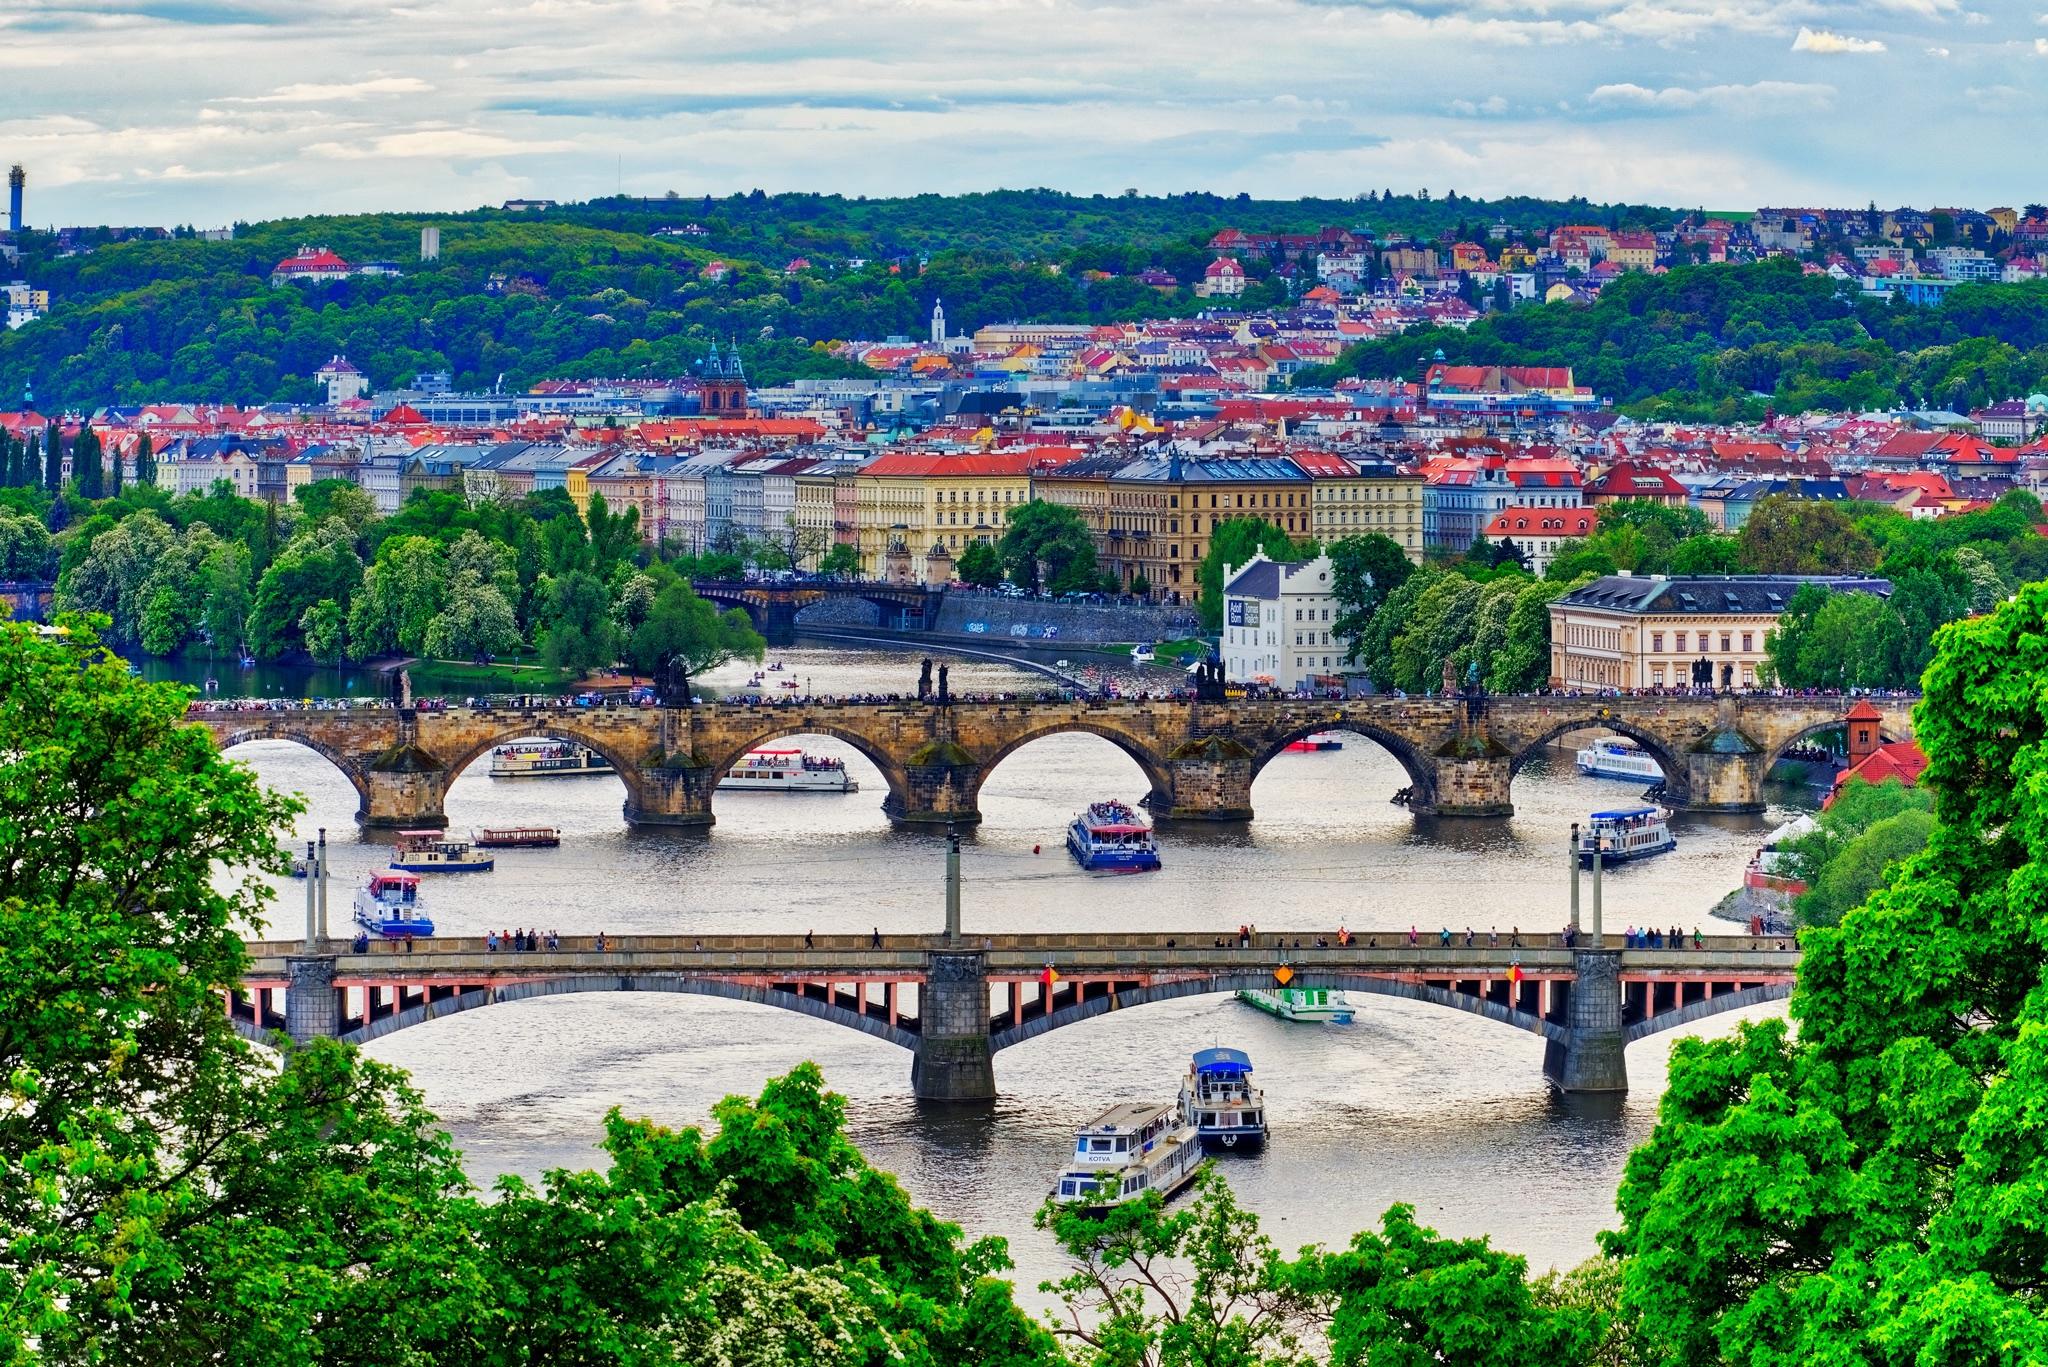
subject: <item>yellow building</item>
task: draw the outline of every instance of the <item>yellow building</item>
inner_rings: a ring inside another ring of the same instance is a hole
[[[1331,455],[1298,452],[1291,458],[1312,478],[1310,536],[1326,544],[1347,536],[1381,534],[1396,542],[1415,564],[1423,559],[1422,476],[1387,463],[1361,463]]]
[[[1793,595],[1806,583],[1818,583],[1835,591],[1890,592],[1889,582],[1877,579],[1788,576],[1636,576],[1624,572],[1598,580],[1551,603],[1551,687],[1573,689],[1689,687],[1693,664],[1703,659],[1711,666],[1715,687],[1755,687],[1765,658],[1767,640]]]
[[[1030,501],[1030,469],[1035,462],[1058,459],[1072,453],[1021,450],[1000,452],[924,453],[889,453],[873,459],[855,475],[855,540],[863,574],[879,577],[884,571],[883,556],[898,541],[919,557],[938,544],[954,555],[977,540],[992,541],[1001,536],[1009,510]]]

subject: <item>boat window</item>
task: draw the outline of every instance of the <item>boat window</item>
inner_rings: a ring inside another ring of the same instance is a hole
[[[1089,1141],[1089,1148],[1095,1152],[1108,1152],[1113,1148],[1112,1141],[1106,1138],[1096,1138]],[[1120,1144],[1114,1147],[1121,1147]]]
[[[1064,1196],[1072,1196],[1076,1194],[1076,1183],[1071,1180],[1066,1180],[1061,1183],[1061,1194]]]
[[[1124,1152],[1129,1149],[1130,1141],[1125,1138],[1118,1138],[1115,1142],[1115,1150],[1118,1152]]]

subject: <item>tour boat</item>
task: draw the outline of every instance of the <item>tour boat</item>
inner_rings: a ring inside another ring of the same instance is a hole
[[[547,741],[518,741],[496,747],[492,752],[489,774],[493,777],[560,777],[614,773],[611,762],[601,755],[573,742]]]
[[[1340,751],[1343,747],[1343,741],[1332,733],[1316,732],[1290,742],[1285,748],[1292,752],[1309,752]]]
[[[1350,1024],[1353,1020],[1353,1010],[1344,991],[1331,989],[1282,987],[1278,989],[1239,989],[1236,994],[1238,1000],[1283,1020],[1307,1023]]]
[[[1147,1191],[1156,1191],[1167,1200],[1191,1181],[1200,1167],[1201,1145],[1196,1128],[1184,1119],[1177,1104],[1125,1103],[1112,1107],[1077,1130],[1075,1148],[1069,1163],[1061,1170],[1051,1193],[1053,1201],[1092,1213],[1141,1198]]]
[[[485,828],[473,834],[473,843],[480,848],[550,848],[560,846],[561,834],[559,829],[551,827],[517,827],[513,828]]]
[[[1576,752],[1576,768],[1587,776],[1647,781],[1661,780],[1665,774],[1658,761],[1635,742],[1624,737],[1611,735],[1596,738],[1591,745]]]
[[[386,939],[405,939],[433,936],[435,929],[433,921],[425,913],[418,895],[418,878],[412,874],[389,870],[371,873],[366,885],[355,895],[354,914],[355,922],[369,933]]]
[[[487,855],[478,855],[469,841],[448,837],[444,832],[433,830],[408,830],[398,832],[399,841],[389,867],[409,873],[490,871],[494,866],[494,859]]]
[[[720,781],[719,788],[756,791],[852,793],[858,790],[858,783],[847,773],[843,759],[808,754],[797,748],[758,748],[750,751],[731,767]]]
[[[1067,848],[1085,870],[1156,871],[1161,865],[1158,849],[1151,831],[1132,808],[1114,799],[1093,804],[1073,820],[1067,834]]]
[[[1668,815],[1661,807],[1645,806],[1592,813],[1588,826],[1580,834],[1579,857],[1582,866],[1590,866],[1597,847],[1603,864],[1615,864],[1668,852],[1677,846],[1668,828]]]
[[[1267,1131],[1262,1090],[1251,1084],[1252,1065],[1247,1054],[1235,1049],[1213,1048],[1195,1052],[1180,1091],[1180,1110],[1185,1121],[1196,1126],[1200,1142],[1205,1149],[1251,1150],[1264,1146]]]

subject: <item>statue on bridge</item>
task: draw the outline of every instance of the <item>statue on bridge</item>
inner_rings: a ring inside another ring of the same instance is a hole
[[[1486,694],[1480,675],[1478,663],[1474,660],[1469,662],[1463,692],[1465,703],[1465,713],[1468,723],[1477,723],[1484,714],[1486,703]]]
[[[1450,698],[1458,695],[1457,678],[1454,661],[1447,656],[1442,662],[1441,681],[1441,697]]]
[[[687,660],[679,653],[669,653],[661,657],[654,672],[653,683],[658,705],[664,707],[688,707],[692,705]]]
[[[1713,666],[1710,660],[1704,656],[1691,664],[1691,683],[1696,687],[1709,689],[1713,688]]]
[[[392,672],[390,686],[390,699],[394,707],[402,711],[412,710],[413,702],[409,671],[402,667]]]
[[[1223,664],[1212,656],[1197,665],[1195,677],[1195,693],[1197,702],[1222,702],[1227,699]]]
[[[943,707],[952,705],[948,680],[949,666],[942,664],[937,668],[937,683],[936,704]]]
[[[932,692],[934,662],[930,657],[926,657],[922,660],[917,692],[918,701],[923,702],[929,700]]]

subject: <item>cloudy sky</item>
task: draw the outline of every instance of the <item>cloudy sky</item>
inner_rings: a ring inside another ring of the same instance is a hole
[[[216,223],[305,211],[471,207],[515,196],[807,189],[876,194],[1044,185],[1087,192],[1210,190],[1280,196],[1423,188],[1477,195],[1520,192],[1733,208],[1768,202],[1999,204],[2047,198],[2048,0],[1634,0],[524,0],[440,0],[415,7],[358,0],[5,0],[0,5],[0,159],[28,166],[31,223]]]

